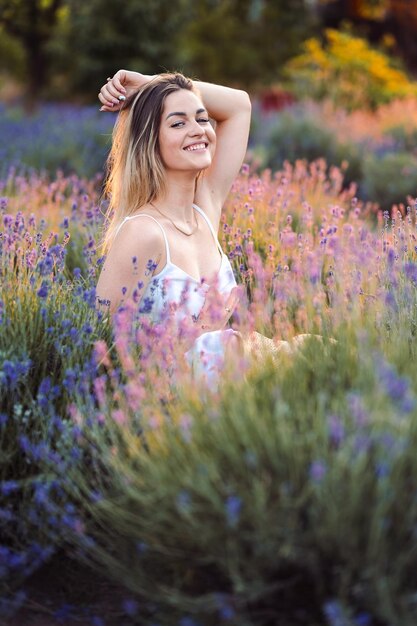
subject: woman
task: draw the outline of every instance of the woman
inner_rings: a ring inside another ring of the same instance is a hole
[[[107,255],[97,286],[98,303],[108,303],[113,314],[121,304],[136,302],[141,310],[156,320],[174,304],[179,318],[186,316],[193,319],[199,335],[187,353],[188,360],[197,372],[212,380],[222,365],[226,351],[236,348],[240,345],[239,334],[225,328],[238,302],[238,290],[229,259],[222,251],[217,238],[222,206],[242,163],[246,150],[250,123],[251,107],[248,95],[243,91],[203,82],[192,81],[177,73],[148,76],[135,72],[120,70],[101,88],[99,95],[103,111],[121,110],[113,134],[106,191],[110,199],[108,214],[110,219],[104,242],[104,251]],[[221,303],[221,310],[214,317],[209,310],[214,302]],[[209,119],[216,121],[215,131]],[[188,297],[183,296],[188,288]]]

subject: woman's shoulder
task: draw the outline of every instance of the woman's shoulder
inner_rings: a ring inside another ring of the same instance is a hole
[[[121,223],[112,244],[111,249],[113,255],[122,256],[129,254],[133,251],[142,253],[151,252],[160,252],[165,248],[163,233],[160,225],[157,221],[151,214],[141,210],[141,211],[125,217]]]
[[[151,236],[155,234],[161,233],[161,227],[152,207],[144,206],[140,210],[125,217],[120,226],[120,232],[124,231],[127,233],[144,233]]]

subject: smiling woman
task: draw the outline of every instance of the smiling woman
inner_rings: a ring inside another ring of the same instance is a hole
[[[98,302],[108,304],[112,313],[128,303],[157,322],[173,307],[178,320],[192,319],[194,334],[187,357],[194,370],[209,379],[215,377],[223,364],[226,350],[240,343],[239,334],[226,326],[239,300],[239,292],[229,260],[220,247],[217,236],[223,203],[241,166],[247,146],[251,107],[248,95],[243,91],[191,80],[178,73],[152,76],[121,70],[102,87],[99,96],[103,111],[120,111],[114,130],[112,148],[109,156],[106,192],[109,198],[108,221],[103,247],[107,255],[97,286]],[[217,124],[215,131],[210,118]]]

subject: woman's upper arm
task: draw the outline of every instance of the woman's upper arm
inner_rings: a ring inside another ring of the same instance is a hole
[[[251,105],[248,93],[240,91],[235,113],[223,121],[218,121],[216,127],[217,144],[212,163],[204,175],[202,182],[215,204],[222,206],[241,167],[246,153],[251,119]]]
[[[163,255],[163,240],[157,224],[149,224],[149,220],[140,219],[125,223],[114,240],[106,259],[96,287],[96,294],[99,306],[105,304],[110,307],[110,311],[114,313],[120,305],[133,298],[139,303],[153,274]]]

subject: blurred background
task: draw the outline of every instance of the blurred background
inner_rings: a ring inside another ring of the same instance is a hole
[[[415,148],[417,133],[417,0],[126,0],[121,3],[97,0],[0,0],[0,174],[4,177],[10,167],[42,169],[54,174],[57,169],[89,178],[103,169],[115,115],[98,111],[97,93],[107,77],[122,67],[152,74],[167,70],[179,70],[194,78],[242,87],[249,91],[255,104],[249,158],[253,168],[280,168],[285,160],[325,158],[328,164],[343,167],[346,184],[356,183],[359,196],[388,207],[394,202],[400,202],[417,188],[417,154]]]

